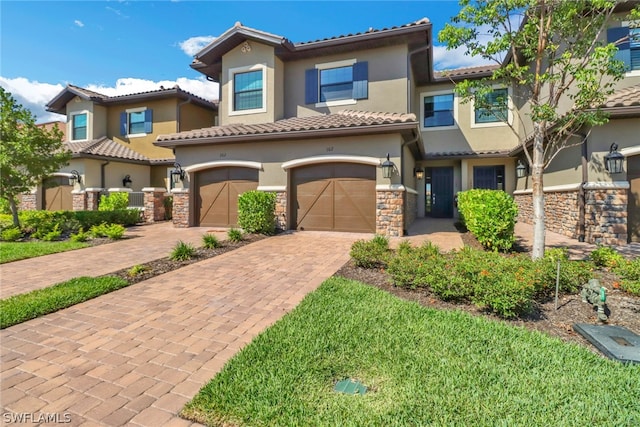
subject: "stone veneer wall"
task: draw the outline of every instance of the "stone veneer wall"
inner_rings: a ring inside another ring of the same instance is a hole
[[[102,190],[103,189],[95,189],[86,189],[86,209],[94,211],[98,210],[99,202]]]
[[[179,191],[173,190],[172,193],[173,197],[173,201],[172,218],[174,227],[184,228],[189,227],[189,193],[187,189],[180,189]]]
[[[24,193],[20,195],[18,207],[19,211],[33,210],[37,210],[37,195],[36,191],[31,193]]]
[[[403,202],[404,198],[404,191],[384,190],[378,190],[376,193],[376,233],[390,237],[397,237],[403,235],[404,216]]]
[[[280,230],[287,230],[287,219],[286,215],[287,211],[287,191],[277,191],[276,194],[276,201],[275,212],[276,228]]]
[[[87,195],[85,191],[79,190],[73,190],[72,193],[72,209],[75,211],[82,211],[87,210]]]
[[[404,230],[408,230],[415,220],[417,216],[417,205],[418,195],[415,193],[406,191],[405,194],[405,210],[404,215],[405,221],[404,226]]]
[[[611,245],[624,245],[627,241],[627,211],[628,195],[626,189],[585,189],[585,242],[589,243]],[[546,229],[575,239],[579,239],[579,191],[545,192],[545,223]],[[533,220],[532,203],[532,193],[513,195],[519,209],[518,222],[532,224]]]
[[[142,190],[144,193],[144,210],[143,214],[145,222],[150,223],[165,220],[165,210],[164,201],[166,190],[163,188],[145,188]]]

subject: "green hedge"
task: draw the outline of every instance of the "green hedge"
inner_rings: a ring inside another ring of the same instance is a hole
[[[255,190],[243,193],[238,200],[238,223],[243,230],[249,233],[272,234],[275,232],[275,212],[276,194],[271,192],[266,192]]]
[[[497,190],[474,189],[458,193],[458,209],[465,225],[470,232],[474,234],[480,243],[487,249],[495,251],[509,251],[515,242],[514,229],[518,213],[517,205],[511,196],[503,191]]]
[[[107,211],[124,210],[128,208],[129,198],[129,194],[126,192],[115,192],[108,195],[101,195],[98,210],[101,211]]]

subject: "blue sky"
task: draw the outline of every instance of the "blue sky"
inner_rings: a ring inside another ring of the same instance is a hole
[[[405,24],[426,17],[433,23],[434,36],[459,10],[457,1],[430,0],[420,1],[360,1],[348,2],[326,1],[259,1],[8,1],[0,0],[0,85],[11,92],[24,106],[30,108],[41,122],[64,118],[44,111],[44,105],[69,83],[89,88],[108,95],[132,93],[178,84],[184,89],[209,99],[217,97],[217,86],[189,67],[193,54],[208,41],[222,33],[239,21],[244,25],[279,35],[298,42],[364,31],[371,27],[378,29]],[[445,52],[443,48],[436,48],[434,52],[436,67],[441,69],[477,65],[479,61],[464,57],[460,52]]]

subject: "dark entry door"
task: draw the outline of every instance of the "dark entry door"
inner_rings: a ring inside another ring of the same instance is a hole
[[[453,167],[437,167],[426,170],[430,177],[431,189],[430,193],[431,213],[431,217],[442,218],[453,218]]]

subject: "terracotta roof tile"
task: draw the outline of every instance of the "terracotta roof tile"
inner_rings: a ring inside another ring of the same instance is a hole
[[[484,74],[488,74],[495,70],[499,68],[499,65],[483,65],[485,66],[469,67],[450,70],[446,70],[438,71],[434,72],[434,79],[452,79],[466,77],[471,77]]]
[[[289,118],[270,123],[246,125],[242,124],[233,124],[158,136],[157,141],[169,141],[208,138],[279,133],[361,127],[400,123],[416,123],[416,116],[412,114],[369,112],[349,110],[344,110],[334,114]]]
[[[440,152],[431,152],[427,151],[426,157],[431,159],[434,158],[469,157],[476,157],[499,156],[508,156],[511,150],[480,150],[478,151],[462,151]]]
[[[68,83],[68,87],[73,90],[77,92],[79,92],[83,94],[89,98],[94,98],[105,99],[109,98],[109,97],[103,94],[93,91],[77,86],[69,84]]]
[[[603,107],[608,108],[623,107],[640,106],[640,83],[639,85],[631,86],[617,91],[612,94],[608,97],[606,101],[603,105]]]
[[[78,142],[65,142],[66,145],[73,154],[80,155],[92,155],[104,157],[110,157],[118,159],[145,161],[150,161],[147,157],[111,140],[106,137],[103,137],[98,139]]]

